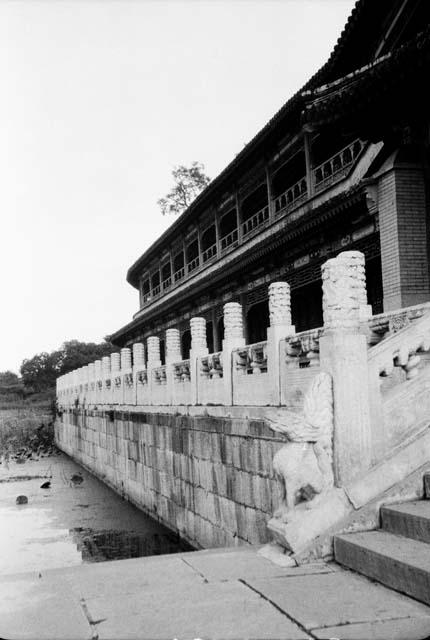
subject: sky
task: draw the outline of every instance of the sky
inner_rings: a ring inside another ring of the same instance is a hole
[[[65,340],[99,341],[130,321],[138,308],[138,292],[126,282],[126,270],[174,220],[161,214],[156,202],[172,187],[171,172],[175,165],[200,161],[213,179],[328,58],[354,5],[354,0],[68,0],[0,0],[0,309],[0,371],[18,371],[22,360],[41,352],[57,349]]]

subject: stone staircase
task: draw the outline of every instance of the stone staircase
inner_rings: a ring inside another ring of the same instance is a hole
[[[406,594],[430,606],[430,472],[424,475],[424,499],[396,505],[384,506],[380,510],[381,526],[380,530],[336,535],[334,539],[334,551],[335,559],[339,564],[358,572],[395,590]]]

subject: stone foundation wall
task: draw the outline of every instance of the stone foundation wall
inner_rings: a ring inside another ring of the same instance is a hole
[[[67,409],[56,421],[56,440],[59,447],[122,495],[178,533],[197,547],[209,548],[245,544],[263,544],[270,539],[266,524],[279,504],[281,485],[274,476],[272,462],[275,453],[286,441],[278,437],[260,420],[206,416],[194,416],[155,412],[102,411],[86,409]]]

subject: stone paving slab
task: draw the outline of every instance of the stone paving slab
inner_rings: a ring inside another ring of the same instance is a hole
[[[124,637],[124,625],[126,619],[127,637],[159,639],[174,638],[210,638],[235,639],[239,638],[270,639],[276,638],[295,639],[309,638],[308,634],[269,603],[240,582],[233,581],[220,583],[209,583],[198,586],[188,586],[179,590],[173,586],[169,589],[148,589],[131,597],[99,598],[88,599],[87,606],[92,618],[96,620],[105,619],[96,626],[100,640],[120,638]]]
[[[317,573],[331,573],[333,570],[328,563],[317,563],[306,565],[299,567],[284,567],[278,566],[269,560],[255,554],[236,552],[233,557],[230,553],[221,553],[211,556],[201,556],[197,553],[190,556],[183,556],[183,560],[210,581],[241,579],[246,580],[254,578],[267,578],[291,575],[299,575]]]
[[[430,624],[428,616],[421,618],[404,618],[389,620],[345,625],[313,630],[312,635],[316,638],[326,640],[330,639],[353,640],[428,640],[430,633]]]
[[[65,585],[58,584],[55,588],[34,577],[30,578],[21,576],[0,579],[0,637],[10,640],[88,640],[91,636],[91,628],[78,598],[71,598]]]
[[[177,640],[214,639],[268,639],[337,638],[347,640],[370,638],[377,640],[421,640],[430,637],[430,608],[425,605],[335,565],[314,564],[295,568],[281,567],[258,555],[257,549],[225,549],[106,562],[41,572],[0,577],[0,637],[15,640],[57,639],[62,640],[101,639]]]
[[[428,617],[429,629],[430,634],[430,608],[425,605],[349,571],[315,575],[299,576],[292,578],[280,578],[250,581],[249,585],[291,616],[308,630],[326,627],[357,623],[387,620],[398,618],[419,618]]]

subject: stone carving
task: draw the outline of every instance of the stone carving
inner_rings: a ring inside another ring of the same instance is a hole
[[[266,418],[267,424],[274,430],[286,434],[290,442],[283,446],[275,455],[273,461],[273,468],[277,476],[283,483],[283,492],[282,503],[273,516],[287,522],[294,518],[296,503],[306,501],[306,507],[311,508],[318,503],[323,495],[332,488],[334,483],[332,463],[333,407],[332,378],[328,373],[320,372],[313,380],[305,396],[303,415],[286,410],[277,412],[275,419]]]
[[[145,363],[145,354],[144,347],[143,343],[134,343],[132,348],[133,354],[133,363],[136,367],[136,365],[141,365]]]
[[[128,348],[122,348],[120,352],[120,356],[121,370],[123,370],[130,369],[132,365],[131,364],[131,350]]]
[[[124,382],[125,386],[130,387],[134,386],[133,385],[133,375],[132,373],[128,373],[124,375]]]
[[[147,338],[147,350],[148,362],[160,361],[160,342],[158,336],[151,336]]]
[[[206,337],[206,322],[205,318],[201,317],[193,317],[190,321],[191,336],[192,340],[191,346],[192,350],[197,352],[199,351],[206,350],[207,346]]]
[[[148,381],[147,375],[147,371],[145,370],[140,370],[137,375],[137,379],[138,383],[142,385],[146,385]]]
[[[102,368],[103,376],[107,378],[110,374],[111,368],[111,361],[110,356],[104,356],[102,359]]]
[[[111,371],[118,371],[120,368],[120,354],[118,353],[112,353],[110,357],[111,359]]]
[[[231,302],[224,305],[224,316],[225,338],[226,341],[238,339],[243,339],[243,325],[242,308],[239,303]]]
[[[338,329],[357,331],[360,323],[360,308],[367,305],[367,299],[364,266],[364,258],[362,252],[348,251],[340,254],[335,258],[327,260],[322,267],[323,293],[323,307],[324,327],[329,330]]]
[[[286,325],[291,326],[291,308],[290,287],[288,283],[284,282],[275,282],[269,285],[269,304],[270,324],[271,326],[282,325]]]
[[[173,361],[177,361],[181,360],[181,353],[180,334],[178,329],[171,328],[166,330],[166,360]]]

